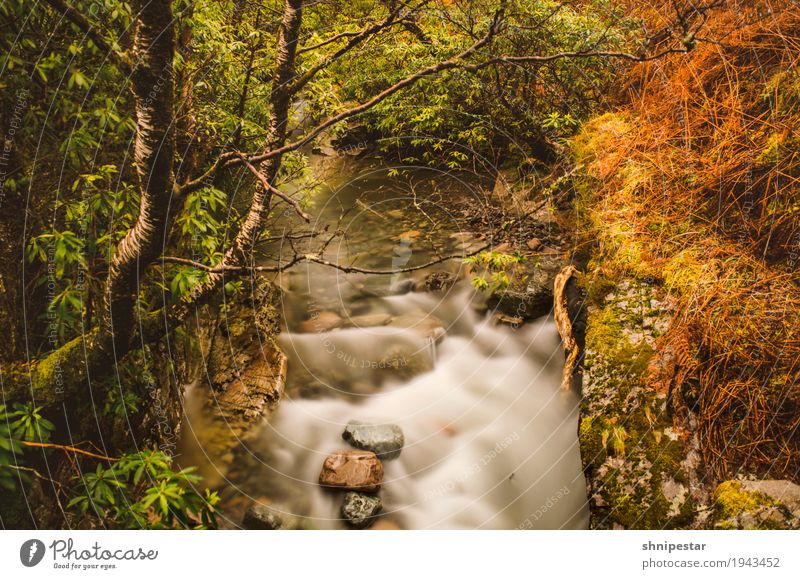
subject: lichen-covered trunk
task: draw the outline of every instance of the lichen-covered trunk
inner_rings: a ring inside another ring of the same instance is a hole
[[[174,76],[173,63],[176,46],[172,9],[169,0],[137,0],[133,5],[138,17],[133,49],[136,65],[132,80],[136,111],[137,128],[134,153],[140,191],[140,206],[137,222],[118,245],[111,265],[105,297],[105,318],[101,328],[103,335],[111,338],[117,359],[129,349],[134,330],[136,303],[142,278],[148,265],[158,257],[166,244],[174,191],[173,156],[175,151],[174,118]]]

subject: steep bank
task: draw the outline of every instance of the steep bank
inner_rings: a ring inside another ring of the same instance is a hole
[[[784,5],[760,19],[757,6],[730,6],[712,26],[735,25],[736,32],[721,45],[701,44],[691,53],[633,69],[629,94],[620,96],[620,109],[589,121],[570,145],[577,165],[575,215],[583,253],[591,254],[582,284],[588,296],[588,325],[581,442],[592,504],[594,526],[636,528],[797,528],[797,498],[800,458],[800,386],[797,367],[800,339],[800,290],[796,271],[799,234],[797,198],[799,160],[794,129],[800,117],[800,87],[795,67],[800,26],[797,12]]]

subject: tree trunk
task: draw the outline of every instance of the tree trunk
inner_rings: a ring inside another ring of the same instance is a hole
[[[176,46],[172,8],[169,0],[136,0],[132,6],[137,17],[133,51],[135,66],[131,79],[136,109],[137,132],[134,148],[134,156],[139,183],[140,205],[137,221],[117,246],[110,269],[104,296],[103,313],[100,325],[68,343],[38,362],[7,365],[1,370],[5,400],[32,400],[38,405],[53,405],[71,400],[75,403],[89,398],[84,395],[91,387],[91,381],[108,375],[116,363],[131,349],[134,335],[138,332],[143,338],[164,335],[164,320],[136,320],[136,307],[141,281],[147,268],[161,253],[166,243],[170,223],[180,206],[173,201],[174,179],[172,164],[175,151],[174,84],[173,62]]]
[[[103,337],[110,337],[115,351],[114,359],[118,360],[129,350],[134,330],[136,304],[141,280],[148,265],[160,255],[167,242],[168,227],[177,207],[170,207],[174,190],[173,158],[175,150],[174,119],[174,76],[173,63],[176,47],[176,42],[171,4],[168,0],[136,0],[132,6],[138,17],[133,49],[135,65],[132,81],[136,108],[137,131],[134,154],[141,198],[138,220],[134,226],[119,243],[110,268],[105,299],[105,318],[101,328]]]

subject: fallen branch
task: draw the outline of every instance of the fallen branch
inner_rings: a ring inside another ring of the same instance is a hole
[[[573,265],[565,266],[557,275],[554,284],[554,319],[566,353],[566,360],[563,370],[561,386],[562,390],[570,390],[572,379],[579,353],[579,348],[575,338],[567,307],[567,301],[565,293],[566,284],[576,271]]]
[[[115,461],[119,459],[90,452],[79,448],[51,443],[42,443],[21,441],[22,445],[30,447],[47,448],[53,448],[68,452],[80,454],[104,461]]]

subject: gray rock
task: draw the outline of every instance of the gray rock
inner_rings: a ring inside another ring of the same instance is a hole
[[[756,480],[752,481],[748,480],[741,481],[741,486],[744,491],[760,493],[769,497],[773,500],[782,503],[792,514],[796,518],[800,521],[800,486],[787,480],[779,480],[769,479],[767,480]]]
[[[404,444],[404,436],[400,427],[392,424],[375,425],[351,421],[347,425],[341,437],[356,448],[373,452],[380,458],[384,460],[390,460],[398,457]]]
[[[283,530],[298,529],[298,519],[287,512],[283,512],[278,508],[266,505],[258,504],[254,504],[247,509],[242,521],[242,525],[245,529],[252,530]]]
[[[372,525],[376,517],[382,508],[382,504],[381,500],[378,496],[355,492],[348,492],[345,495],[342,507],[342,513],[348,525],[353,528],[358,529],[365,529]]]

